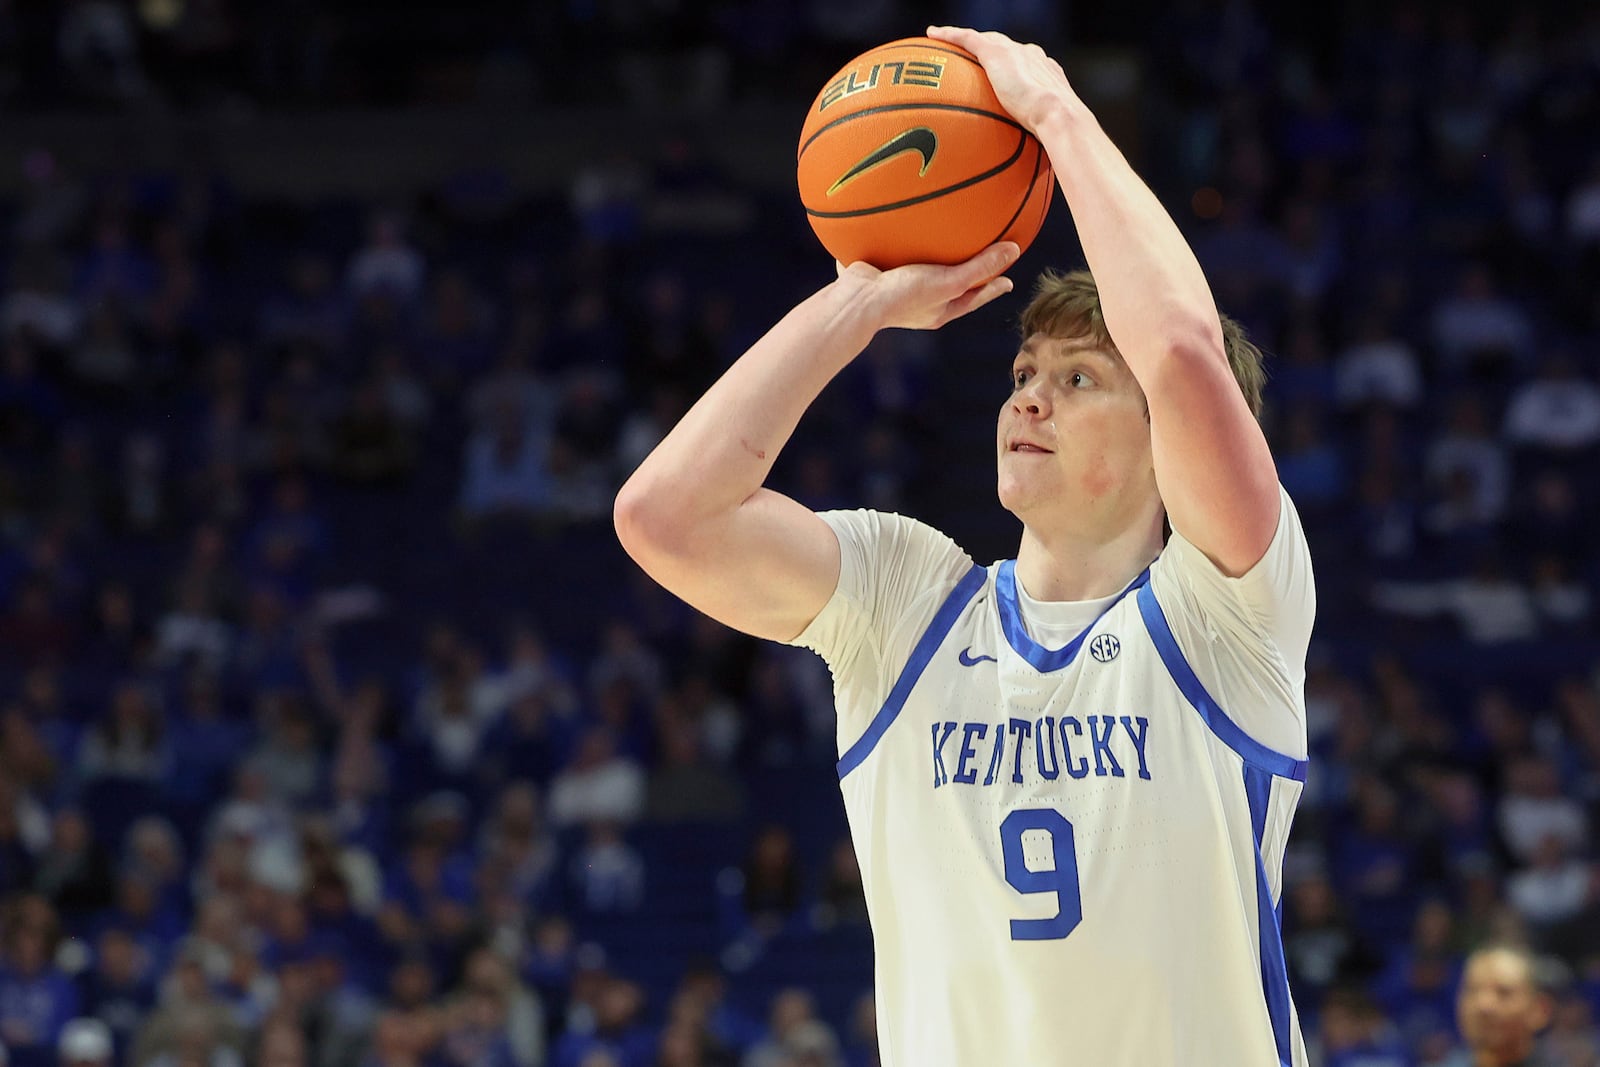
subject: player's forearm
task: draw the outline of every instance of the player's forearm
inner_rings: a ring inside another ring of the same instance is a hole
[[[1215,305],[1203,271],[1176,224],[1080,99],[1073,96],[1062,99],[1038,131],[1056,172],[1097,287],[1107,329],[1135,376],[1148,390],[1162,360],[1175,352],[1198,350],[1222,354],[1222,332]]]
[[[828,382],[864,348],[879,327],[866,288],[855,279],[842,277],[801,303],[748,350],[699,400],[630,477],[617,498],[618,522],[631,521],[662,537],[691,535],[695,529],[734,511],[762,486],[800,419]]]

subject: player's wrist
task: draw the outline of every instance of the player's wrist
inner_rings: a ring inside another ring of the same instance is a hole
[[[1053,94],[1039,109],[1033,128],[1034,133],[1048,147],[1053,140],[1070,137],[1097,126],[1097,119],[1077,94],[1068,88]]]
[[[838,296],[832,321],[836,329],[866,331],[868,336],[890,325],[892,295],[888,290],[892,288],[882,283],[883,273],[867,264],[854,264],[843,270],[832,286]]]

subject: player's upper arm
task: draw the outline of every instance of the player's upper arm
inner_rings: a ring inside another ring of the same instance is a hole
[[[647,507],[624,491],[615,502],[615,521],[619,539],[631,557],[658,583],[697,609],[731,627],[757,637],[785,641],[793,639],[815,618],[834,592],[840,573],[840,547],[834,531],[819,516],[790,498],[762,488],[726,516],[685,529],[664,525]]]
[[[1227,575],[1243,575],[1263,557],[1277,529],[1280,509],[1276,468],[1264,436],[1220,348],[1203,342],[1173,349],[1143,385],[1150,408],[1153,460],[1156,479],[1172,528],[1180,532]]]

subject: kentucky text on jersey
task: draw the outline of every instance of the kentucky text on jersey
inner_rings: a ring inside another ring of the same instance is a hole
[[[936,722],[932,724],[933,788],[954,784],[989,786],[1059,780],[1063,774],[1069,779],[1134,776],[1147,782],[1151,777],[1146,749],[1149,720],[1142,716],[1091,714],[1081,719],[1076,716],[1045,716],[1031,720],[1014,717],[1002,722]]]

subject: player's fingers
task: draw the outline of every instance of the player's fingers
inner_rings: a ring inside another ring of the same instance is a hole
[[[988,247],[964,263],[957,266],[955,280],[959,282],[964,292],[994,278],[1012,265],[1020,254],[1020,247],[1014,242],[1002,241]]]
[[[925,34],[934,39],[956,44],[976,53],[975,45],[991,44],[995,45],[1016,43],[1011,37],[999,31],[980,31],[964,27],[930,25]]]
[[[950,26],[935,26],[931,25],[927,28],[926,35],[931,38],[955,44],[971,51],[971,44],[980,38],[978,32],[969,28]]]
[[[966,315],[982,307],[988,303],[1012,291],[1013,285],[1009,278],[1002,276],[990,279],[982,285],[968,291],[948,304],[941,325]]]

